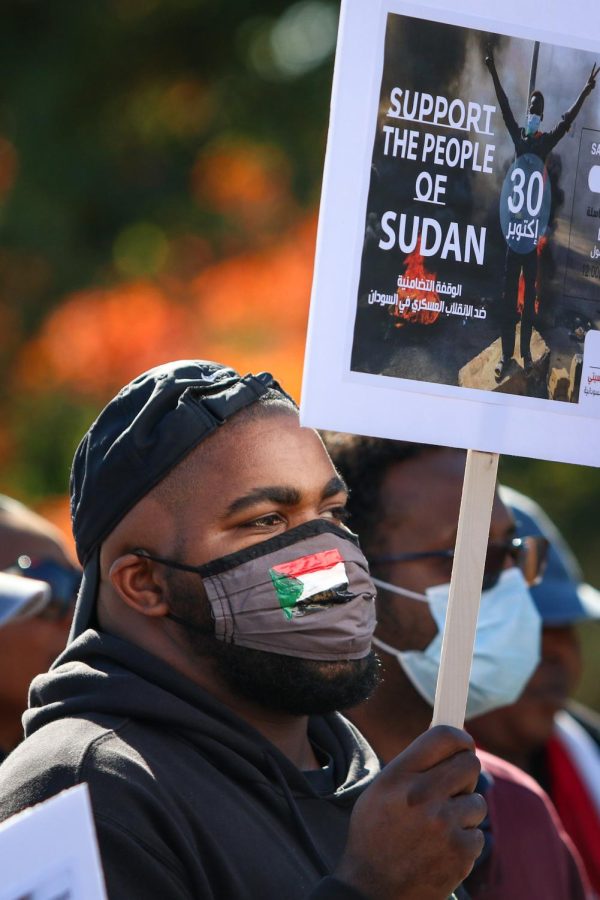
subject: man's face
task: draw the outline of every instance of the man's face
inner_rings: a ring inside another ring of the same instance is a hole
[[[517,702],[474,720],[469,723],[477,740],[495,752],[510,756],[530,753],[542,747],[551,736],[556,713],[563,709],[580,680],[582,663],[578,636],[574,626],[566,625],[558,627],[544,627],[542,633],[541,661]]]
[[[542,642],[541,661],[534,674],[528,683],[523,694],[524,700],[540,707],[541,713],[551,720],[557,712],[565,706],[568,697],[572,695],[581,677],[582,663],[579,639],[575,627],[571,625],[556,627],[544,627],[542,633]]]
[[[296,415],[272,411],[225,427],[190,456],[183,469],[185,501],[175,522],[180,537],[177,561],[198,566],[271,538],[306,522],[321,518],[342,525],[347,493],[315,431],[300,428]],[[218,641],[206,633],[211,631],[209,611],[198,574],[173,572],[169,575],[171,611],[201,627],[187,629],[187,641],[198,655],[214,657],[219,673],[231,687],[264,705],[298,714],[330,711],[362,701],[375,686],[377,665],[374,653],[357,661],[317,662],[238,647]]]
[[[529,114],[543,116],[543,109],[542,100],[540,96],[535,94],[530,97]]]
[[[338,476],[318,436],[310,429],[300,428],[296,415],[276,412],[227,426],[197,451],[195,460],[192,456],[185,475],[189,485],[189,503],[181,510],[180,523],[185,542],[186,561],[199,565],[273,537],[305,522],[320,518],[342,524],[347,496],[345,486]]]
[[[458,519],[464,475],[465,454],[459,450],[444,449],[424,453],[410,460],[390,465],[379,492],[381,514],[376,534],[376,548],[369,545],[373,556],[378,555],[447,550],[455,547]],[[385,642],[401,650],[424,650],[435,636],[437,628],[426,603],[379,590],[377,635]],[[421,594],[429,587],[450,582],[452,559],[431,557],[408,562],[398,562],[372,566],[372,574],[380,579]],[[492,514],[490,536],[491,542],[503,542],[514,536],[514,521],[502,502],[496,496]]]

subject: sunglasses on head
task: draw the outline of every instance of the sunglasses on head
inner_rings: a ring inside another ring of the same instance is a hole
[[[509,560],[519,567],[528,586],[533,586],[541,580],[544,571],[548,549],[548,540],[541,536],[526,536],[501,542],[489,542],[487,550],[484,572],[483,589],[487,590],[493,587],[498,581]],[[445,550],[392,554],[369,558],[370,565],[413,562],[431,558],[436,559],[453,560],[455,553],[454,548]]]
[[[26,555],[21,555],[15,563],[6,570],[8,573],[36,579],[47,583],[51,589],[51,597],[46,607],[38,614],[40,618],[55,619],[60,619],[71,612],[76,600],[83,573],[75,568],[63,565],[51,559],[33,559]]]

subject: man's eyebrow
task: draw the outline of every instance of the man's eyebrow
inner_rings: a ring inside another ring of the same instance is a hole
[[[248,508],[261,502],[268,502],[277,503],[285,505],[294,505],[299,503],[301,499],[299,491],[294,488],[283,486],[265,486],[267,487],[257,488],[240,497],[236,498],[229,506],[224,515],[229,516],[241,512]]]
[[[323,500],[333,496],[338,493],[344,493],[349,494],[349,489],[343,478],[339,475],[338,475],[331,478],[329,482],[325,485],[322,495]]]
[[[225,512],[225,516],[230,516],[241,512],[261,502],[268,502],[291,506],[299,504],[302,498],[300,492],[295,488],[287,486],[278,486],[274,485],[254,489],[232,501]],[[343,479],[339,476],[334,476],[327,483],[323,489],[322,498],[326,499],[339,493],[348,493],[348,489]]]

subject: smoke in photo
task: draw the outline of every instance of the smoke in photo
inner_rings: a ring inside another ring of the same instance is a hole
[[[600,155],[600,88],[589,90],[573,122],[547,154],[533,150],[520,157],[504,119],[487,58],[492,60],[518,129],[533,129],[539,147],[577,101],[596,62],[590,53],[392,14],[388,16],[384,65],[370,180],[351,365],[353,371],[572,402],[578,402],[584,338],[589,330],[600,328],[600,252],[600,195],[589,188],[595,141]],[[543,119],[527,121],[533,88],[543,95]],[[522,210],[519,192],[523,178]]]

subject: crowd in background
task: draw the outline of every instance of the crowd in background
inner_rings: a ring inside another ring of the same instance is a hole
[[[584,581],[577,562],[556,528],[533,499],[502,486],[494,503],[468,699],[466,730],[475,738],[481,769],[476,791],[485,797],[488,813],[480,828],[486,840],[470,874],[456,887],[458,897],[489,898],[516,896],[569,898],[600,896],[600,716],[573,699],[583,669],[578,631],[600,618],[600,594]],[[383,677],[367,701],[351,693],[338,703],[366,737],[382,765],[391,767],[428,729],[434,699],[466,455],[460,450],[327,433],[323,439],[349,496],[344,522],[358,534],[377,589],[377,624],[373,640]],[[66,646],[82,574],[63,536],[53,525],[15,500],[4,496],[0,504],[0,752],[7,757],[22,741],[21,720],[31,679],[46,670]],[[87,504],[96,509],[90,521],[83,518],[81,497],[74,500],[76,534],[101,526],[109,493],[126,482],[118,465],[110,483],[101,480],[105,457],[95,464],[78,452],[90,472],[73,469],[72,490],[86,490]],[[108,604],[106,617],[97,622],[90,610],[90,552],[78,544],[79,555],[87,564],[74,637],[91,627],[99,632],[122,634],[117,613]],[[7,798],[19,777],[11,772],[12,756],[8,756],[0,786]],[[273,670],[260,689],[266,708],[278,696]],[[32,695],[29,734],[42,696],[41,683]],[[110,850],[100,839],[111,886],[119,884],[108,861]],[[221,451],[225,458],[236,455],[225,433]],[[216,627],[213,615],[199,626],[207,636]],[[181,489],[171,486],[164,490],[171,505]],[[168,614],[185,629],[189,618]],[[264,425],[258,416],[256,427],[259,441]],[[86,717],[84,704],[71,714]],[[193,611],[192,594],[183,609]],[[172,565],[162,554],[155,561]],[[93,578],[101,579],[96,560]],[[69,662],[70,649],[58,664]]]

